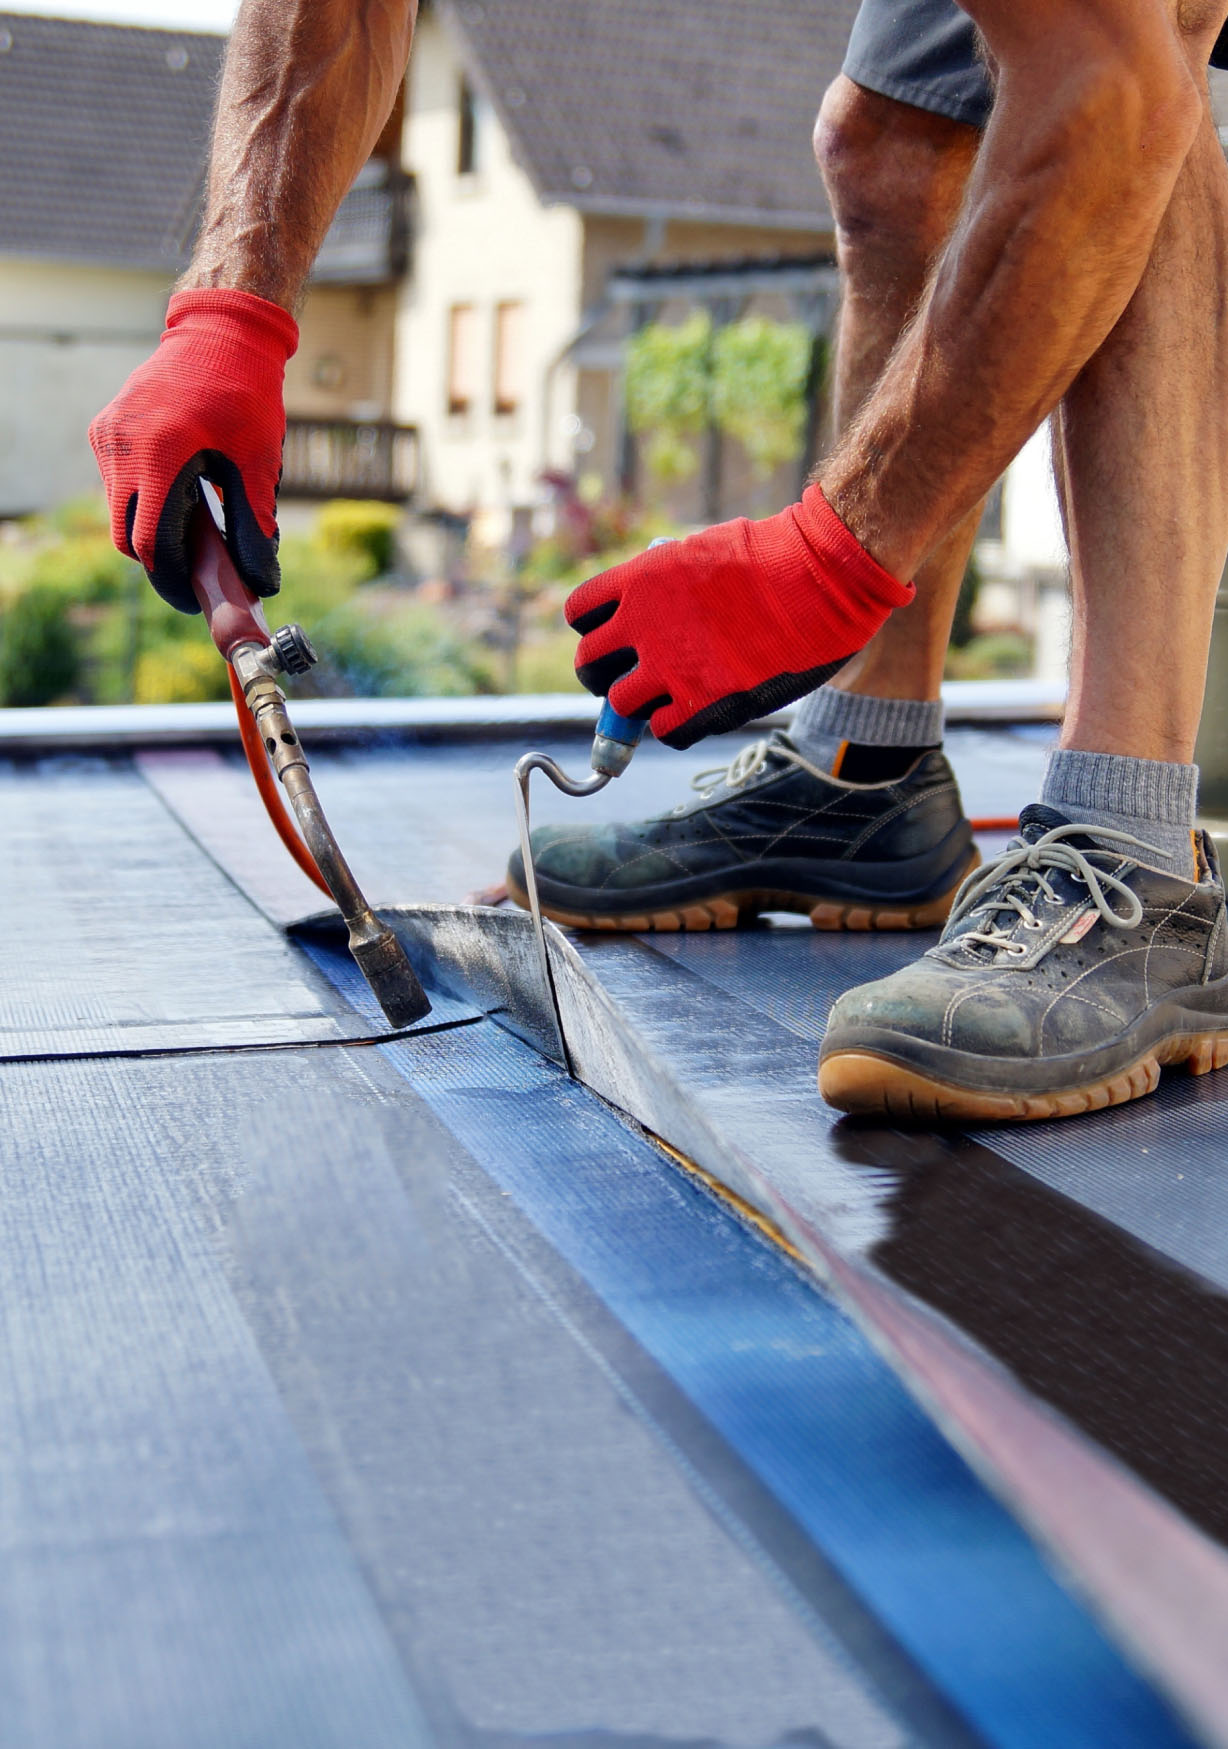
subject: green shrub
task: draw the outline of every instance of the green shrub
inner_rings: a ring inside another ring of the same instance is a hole
[[[144,584],[142,568],[116,551],[107,534],[92,533],[67,537],[36,552],[30,565],[29,580],[32,585],[55,589],[74,603],[95,604],[123,599],[138,583]]]
[[[77,637],[69,618],[67,598],[59,591],[43,584],[26,590],[11,602],[0,619],[0,704],[10,707],[32,707],[50,704],[73,690],[80,672],[80,656]]]
[[[983,679],[1024,677],[1032,673],[1034,661],[1033,641],[1021,632],[1004,630],[975,636],[961,648],[948,650],[945,673],[949,679]]]
[[[353,551],[325,550],[313,536],[291,535],[283,538],[280,549],[282,584],[280,593],[264,605],[271,626],[287,620],[298,621],[309,629],[323,617],[351,600],[359,588],[371,575],[369,558]]]
[[[375,615],[354,602],[340,608],[317,623],[311,634],[322,661],[314,674],[318,689],[362,696],[463,696],[494,690],[490,662],[429,607],[413,606]]]
[[[71,538],[105,535],[109,537],[109,513],[105,497],[98,493],[83,496],[66,501],[47,514],[45,520],[46,526],[60,536]]]
[[[583,691],[573,669],[577,642],[576,635],[570,628],[525,639],[517,653],[515,678],[517,692],[528,694],[577,692]],[[594,699],[594,716],[598,702]]]
[[[653,512],[633,519],[625,510],[618,514],[599,506],[594,525],[595,546],[570,541],[566,532],[538,541],[530,550],[518,573],[518,580],[530,598],[546,587],[557,593],[558,621],[562,622],[562,602],[569,591],[587,578],[644,552],[658,537],[676,538],[684,532],[677,523]]]
[[[132,687],[134,702],[144,704],[179,702],[203,702],[230,697],[226,664],[212,644],[178,638],[163,640],[141,651],[136,661]]]
[[[402,512],[397,506],[380,502],[356,500],[337,500],[322,506],[315,519],[315,536],[320,548],[326,553],[348,556],[361,559],[366,567],[364,574],[368,579],[394,570],[397,553],[397,535],[402,519]]]

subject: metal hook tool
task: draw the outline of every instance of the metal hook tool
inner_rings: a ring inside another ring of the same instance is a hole
[[[573,1063],[567,1046],[549,954],[531,850],[529,796],[531,774],[535,769],[544,772],[559,790],[571,796],[580,797],[597,793],[610,782],[610,774],[598,773],[590,779],[577,781],[569,777],[554,759],[540,752],[530,752],[521,757],[514,768],[517,822],[527,893],[541,969],[549,995],[562,1060],[569,1076],[574,1077]]]
[[[621,717],[606,700],[603,704],[595,730],[590,759],[593,777],[581,780],[570,778],[554,758],[536,751],[523,755],[514,768],[516,812],[525,883],[541,967],[553,1014],[562,1060],[570,1076],[574,1077],[574,1068],[566,1041],[557,991],[552,971],[531,850],[529,789],[532,771],[541,770],[561,792],[577,798],[596,794],[626,770],[647,727],[647,719]],[[650,548],[670,543],[673,537],[659,537],[650,543]]]
[[[523,754],[514,767],[516,812],[526,889],[543,976],[550,998],[562,1060],[570,1076],[575,1075],[567,1044],[550,960],[531,849],[530,828],[530,779],[534,770],[542,771],[560,791],[575,798],[597,794],[626,769],[647,726],[647,720],[622,718],[605,702],[595,732],[590,761],[594,775],[586,779],[574,779],[567,774],[555,759],[539,751]]]

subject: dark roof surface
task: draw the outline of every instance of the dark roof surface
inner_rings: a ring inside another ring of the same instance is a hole
[[[540,195],[591,211],[691,213],[731,221],[799,226],[821,224],[827,210],[809,142],[822,91],[839,70],[858,0],[688,0],[680,6],[645,0],[441,0],[441,11],[458,32],[478,81],[496,109]]]
[[[1224,1399],[1228,1181],[1207,1138],[1228,1110],[1223,1077],[1168,1080],[1144,1107],[966,1137],[835,1124],[814,1086],[814,1052],[834,993],[916,955],[907,935],[786,928],[580,939],[551,953],[563,990],[587,991],[577,1061],[615,1094],[611,1106],[479,1009],[435,987],[434,1031],[359,1046],[378,1026],[339,934],[286,935],[297,880],[236,757],[151,747],[138,759],[0,761],[0,886],[24,899],[0,910],[0,1256],[6,1328],[0,1348],[0,1475],[6,1539],[0,1669],[8,1739],[29,1748],[298,1743],[376,1749],[455,1741],[466,1717],[511,1721],[483,1741],[577,1740],[575,1720],[599,1719],[609,1742],[1071,1743],[1192,1749],[1192,1741],[905,1390],[893,1365],[1098,1599],[1134,1627],[1154,1679],[1194,1684],[1223,1667],[1222,1547],[1195,1533],[1081,1434],[1085,1403],[1119,1402],[1113,1438],[1142,1433],[1149,1463],[1208,1450],[1207,1497],[1221,1512],[1222,1437],[1206,1405]],[[330,815],[363,883],[386,896],[458,895],[497,872],[513,834],[508,743],[389,744],[311,756]],[[720,1193],[750,1162],[813,1213],[801,1254],[830,1258],[855,1324]],[[948,743],[969,806],[1012,807],[1036,792],[1045,746],[1033,733],[974,731]],[[580,801],[540,791],[541,814],[577,826],[678,796],[678,758],[649,742],[620,790]],[[645,1137],[708,1149],[703,1180]],[[1073,1389],[1072,1415],[1053,1415],[1051,1405],[1055,1360]],[[571,770],[588,750],[576,736],[547,743]]]
[[[174,270],[185,262],[198,211],[202,172],[224,37],[186,32],[111,26],[0,12],[0,157],[4,178],[0,209],[0,249],[6,253]]]

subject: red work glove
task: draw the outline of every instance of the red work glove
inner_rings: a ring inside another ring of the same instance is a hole
[[[575,658],[580,681],[625,717],[650,717],[655,737],[683,750],[708,734],[738,727],[813,690],[869,641],[894,608],[912,601],[915,586],[896,580],[870,556],[828,504],[818,485],[811,485],[798,503],[765,521],[738,519],[648,551],[578,586],[565,603],[568,623],[583,635]]]
[[[159,595],[182,612],[199,611],[190,584],[192,566],[187,533],[203,476],[217,486],[223,497],[228,550],[243,580],[260,596],[274,595],[280,586],[275,508],[285,433],[283,386],[285,365],[297,346],[298,326],[286,310],[254,295],[224,288],[178,292],[169,302],[166,327],[156,353],[132,374],[119,394],[93,421],[89,433],[110,506],[112,539],[121,551],[140,560]]]

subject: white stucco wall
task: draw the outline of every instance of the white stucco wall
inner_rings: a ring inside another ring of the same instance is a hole
[[[1063,569],[1068,561],[1053,475],[1048,422],[1026,444],[1009,469],[1004,482],[1003,507],[1003,542],[1009,566],[1014,570]]]
[[[480,117],[478,169],[465,177],[457,172],[457,94],[462,65],[438,18],[426,14],[419,25],[411,68],[403,160],[417,178],[418,206],[413,267],[400,299],[393,406],[395,418],[418,425],[422,436],[425,502],[463,513],[477,506],[492,512],[492,538],[500,538],[501,512],[538,499],[537,477],[544,466],[571,466],[573,433],[564,424],[575,402],[574,372],[551,367],[578,327],[583,229],[576,213],[568,208],[543,209],[528,178],[513,162],[504,132],[484,105]],[[523,303],[523,404],[514,416],[493,411],[495,306],[503,300]],[[470,412],[458,416],[447,412],[449,311],[460,303],[477,309],[479,391]]]
[[[1068,558],[1053,476],[1049,427],[1045,425],[1031,438],[1010,467],[1003,481],[1002,539],[981,547],[981,565],[986,578],[978,603],[978,619],[983,626],[1018,626],[1034,638],[1034,675],[1059,687],[1065,683],[1070,637],[1070,600],[1067,576]]]
[[[114,394],[157,341],[171,284],[170,276],[0,257],[0,516],[51,508],[63,500],[101,488],[85,432],[91,418]]]

